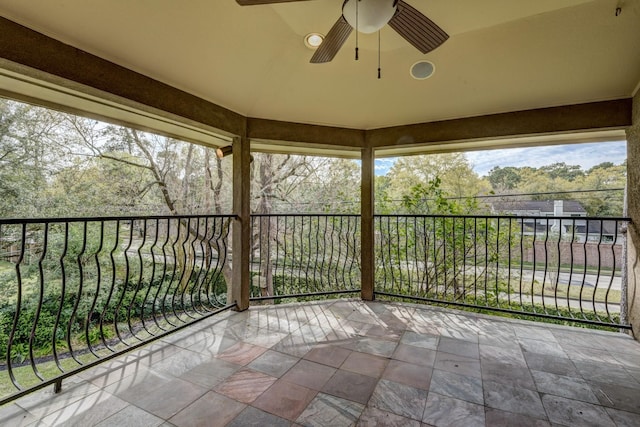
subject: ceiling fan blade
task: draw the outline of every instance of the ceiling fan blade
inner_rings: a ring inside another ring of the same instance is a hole
[[[237,3],[242,6],[258,5],[262,5],[273,4],[290,2],[309,1],[307,0],[236,0]]]
[[[432,21],[416,9],[401,0],[397,4],[397,12],[388,24],[399,34],[422,53],[425,54],[437,48],[449,38],[448,34]]]
[[[351,33],[353,29],[350,24],[346,21],[342,15],[339,18],[327,34],[324,40],[315,52],[310,61],[312,63],[324,63],[329,62],[334,58]]]

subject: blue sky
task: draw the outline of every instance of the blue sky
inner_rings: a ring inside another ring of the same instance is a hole
[[[627,158],[626,147],[626,142],[622,141],[594,143],[534,147],[503,149],[467,152],[466,155],[475,172],[482,176],[486,175],[494,166],[511,166],[520,167],[525,166],[538,167],[559,162],[564,162],[570,165],[579,165],[586,170],[597,164],[608,161],[618,165]],[[386,174],[397,158],[376,159],[375,167],[377,176]]]

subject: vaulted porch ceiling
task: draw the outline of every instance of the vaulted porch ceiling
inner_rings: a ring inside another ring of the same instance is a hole
[[[312,52],[303,45],[303,36],[311,31],[327,32],[339,14],[342,0],[318,0],[267,6],[242,7],[232,0],[176,2],[171,0],[88,2],[80,0],[46,0],[36,1],[0,0],[1,15],[59,40],[248,117],[361,129],[368,129],[630,97],[635,92],[640,76],[640,1],[625,1],[619,16],[615,16],[618,0],[473,1],[407,0],[448,32],[452,38],[436,50],[423,56],[388,27],[382,29],[382,80],[377,80],[377,36],[360,34],[361,61],[353,61],[354,34],[331,64],[309,64]],[[408,68],[419,59],[431,60],[437,68],[433,77],[423,81],[412,79]]]

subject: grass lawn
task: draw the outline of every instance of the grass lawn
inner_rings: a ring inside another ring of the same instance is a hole
[[[27,365],[14,368],[13,372],[19,384],[24,388],[32,387],[42,381],[35,375],[31,366]],[[11,381],[8,371],[5,369],[0,372],[0,396],[5,397],[18,391]],[[38,371],[46,380],[51,379],[61,374],[54,361],[37,364]],[[69,371],[80,366],[73,358],[66,358],[59,361],[65,371]],[[77,357],[81,362],[86,363],[96,360],[95,356],[91,354],[84,354]]]
[[[10,271],[14,271],[15,269],[15,264],[5,261],[0,260],[0,274],[12,270]]]

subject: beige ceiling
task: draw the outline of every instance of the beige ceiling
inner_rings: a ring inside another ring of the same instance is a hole
[[[350,38],[331,64],[309,64],[312,52],[303,45],[303,35],[315,31],[326,33],[340,14],[342,0],[315,0],[268,6],[239,7],[234,0],[0,0],[0,12],[3,16],[69,44],[250,117],[364,129],[627,97],[632,96],[640,80],[640,0],[405,0],[439,24],[452,37],[435,51],[423,56],[388,27],[382,29],[382,80],[377,79],[377,35],[360,35],[360,61],[354,61],[355,33]],[[413,80],[408,73],[411,65],[422,58],[435,62],[436,75],[424,81]],[[615,8],[622,3],[622,13],[616,17]]]

